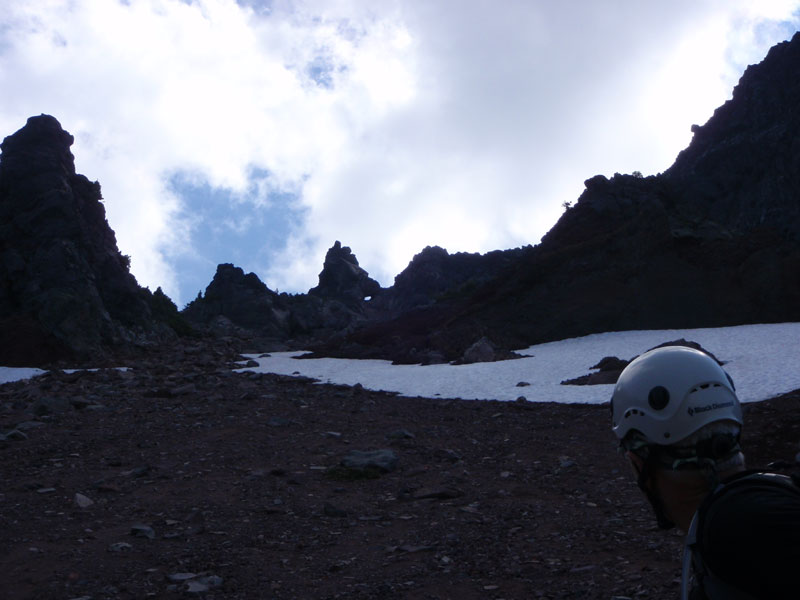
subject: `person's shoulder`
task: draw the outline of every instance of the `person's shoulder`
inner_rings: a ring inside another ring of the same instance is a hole
[[[700,534],[698,538],[703,556],[712,571],[727,580],[735,582],[741,587],[753,590],[764,589],[764,585],[775,590],[797,589],[793,577],[800,554],[800,488],[790,478],[770,473],[744,473],[724,482],[700,512]],[[791,588],[780,587],[791,584]]]

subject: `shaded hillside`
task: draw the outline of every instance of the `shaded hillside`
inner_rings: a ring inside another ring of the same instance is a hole
[[[110,349],[151,344],[176,335],[167,322],[180,328],[176,307],[158,290],[155,295],[140,287],[129,271],[129,258],[119,253],[114,233],[107,223],[99,184],[75,172],[74,160],[70,150],[73,139],[52,116],[30,117],[24,127],[4,140],[0,146],[0,333],[0,363],[7,365],[41,363],[62,358],[95,358]]]
[[[422,347],[442,354],[455,360],[466,347],[485,334],[499,344],[515,347],[601,331],[628,329],[715,326],[800,319],[800,124],[797,109],[800,104],[800,85],[795,75],[800,69],[800,34],[772,49],[762,63],[748,68],[729,101],[702,127],[693,126],[694,140],[665,174],[646,178],[623,175],[591,177],[576,205],[568,210],[537,247],[523,252],[501,274],[470,295],[438,302],[435,306],[356,332],[341,349],[328,346],[323,351],[340,354],[382,356],[400,361],[415,361]]]

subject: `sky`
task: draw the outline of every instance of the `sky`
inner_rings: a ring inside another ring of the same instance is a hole
[[[273,291],[304,292],[316,285],[326,251],[337,240],[350,247],[370,275],[386,287],[423,247],[436,244],[451,251],[482,252],[537,243],[563,213],[562,203],[576,201],[589,177],[637,171],[649,176],[666,170],[691,139],[691,124],[702,124],[726,101],[747,65],[759,62],[773,44],[790,38],[800,27],[800,0],[549,1],[425,0],[0,0],[0,137],[14,133],[31,115],[52,114],[73,137],[77,171],[101,183],[108,219],[140,285],[162,288],[181,307],[209,285],[218,263],[231,262],[258,275]]]
[[[522,396],[529,402],[587,403],[598,404],[609,401],[613,390],[613,385],[565,386],[559,382],[594,372],[591,368],[608,355],[628,360],[662,343],[683,338],[698,343],[724,363],[724,368],[734,380],[738,397],[743,402],[761,401],[800,388],[800,353],[785,351],[795,346],[800,334],[800,322],[697,329],[628,331],[596,334],[537,345],[518,351],[524,358],[498,362],[463,365],[392,365],[389,361],[323,358],[298,360],[294,358],[303,352],[289,352],[246,355],[242,364],[253,358],[260,366],[238,369],[244,372],[260,372],[309,377],[323,383],[354,385],[358,383],[368,389],[389,391],[412,397],[513,401]],[[43,374],[44,370],[0,367],[0,384]]]

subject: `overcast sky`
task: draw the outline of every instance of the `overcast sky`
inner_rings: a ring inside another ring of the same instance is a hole
[[[583,181],[597,174],[662,172],[691,140],[690,125],[704,123],[727,98],[747,65],[761,61],[770,47],[800,30],[800,0],[577,0],[569,2],[495,0],[274,0],[0,0],[0,137],[14,133],[33,114],[52,113],[73,136],[77,171],[102,184],[108,220],[141,285],[162,287],[181,307],[209,283],[219,262],[231,262],[256,273],[272,290],[304,292],[316,284],[326,250],[336,239],[352,248],[362,266],[386,287],[425,245],[440,245],[451,251],[482,252],[536,243],[583,190]]]

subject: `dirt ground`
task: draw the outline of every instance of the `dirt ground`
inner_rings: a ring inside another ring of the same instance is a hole
[[[210,599],[396,598],[419,599],[520,599],[524,598],[673,599],[679,594],[681,539],[679,533],[658,531],[609,430],[609,406],[484,402],[400,397],[390,394],[278,376],[231,372],[235,351],[197,346],[176,348],[138,358],[128,371],[60,372],[0,386],[0,596],[4,599],[120,599],[200,597]],[[746,407],[744,442],[750,464],[789,472],[800,449],[800,392]],[[346,470],[338,465],[352,451],[390,450],[397,460],[388,472]]]

